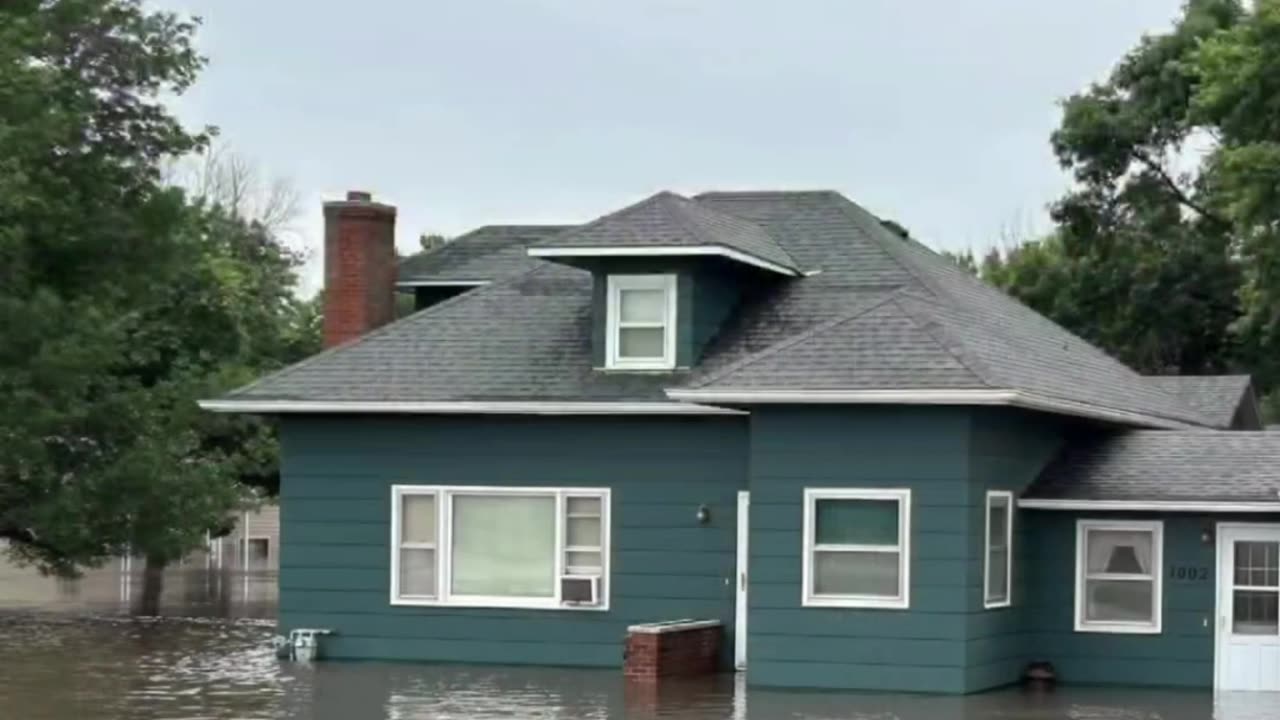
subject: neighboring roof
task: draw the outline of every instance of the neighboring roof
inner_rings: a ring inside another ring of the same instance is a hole
[[[546,257],[640,254],[711,254],[718,251],[728,257],[786,274],[799,275],[800,269],[786,251],[760,225],[712,209],[671,192],[661,192],[642,201],[561,234],[530,250],[531,255]]]
[[[885,402],[886,395],[908,390],[917,401],[1017,405],[1144,426],[1179,427],[1211,425],[1194,410],[1114,359],[919,244],[887,230],[877,218],[834,191],[709,193],[690,200],[666,193],[555,237],[551,243],[668,241],[682,243],[681,233],[732,243],[806,271],[805,277],[762,280],[753,296],[731,316],[694,368],[666,374],[601,373],[592,367],[591,276],[587,271],[534,259],[530,269],[439,304],[234,392],[226,400],[469,402],[656,402],[669,400],[715,403],[715,396],[740,390],[825,394],[850,402]]]
[[[1280,434],[1261,431],[1131,431],[1070,443],[1024,495],[1031,500],[1188,503],[1193,502],[1280,503]]]
[[[1216,426],[1226,428],[1231,426],[1243,403],[1251,399],[1251,377],[1247,375],[1216,375],[1212,376],[1145,376],[1144,380],[1177,397]]]
[[[397,284],[410,285],[417,281],[425,281],[437,284],[452,282],[462,284],[473,284],[487,282],[525,272],[539,264],[538,260],[528,257],[526,248],[571,227],[562,225],[492,225],[481,227],[458,237],[431,251],[422,252],[405,258],[398,265]]]

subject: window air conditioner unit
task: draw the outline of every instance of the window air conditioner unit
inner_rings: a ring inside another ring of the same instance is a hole
[[[595,606],[599,604],[599,577],[580,575],[566,575],[561,578],[561,600],[564,605],[587,606]]]

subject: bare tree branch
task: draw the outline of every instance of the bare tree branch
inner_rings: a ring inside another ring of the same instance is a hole
[[[276,233],[286,231],[299,214],[299,201],[296,190],[289,180],[277,177],[264,184],[257,164],[231,150],[225,143],[214,143],[198,156],[196,165],[185,184],[192,196],[220,206],[245,220],[258,223],[268,230]]]
[[[1132,152],[1134,157],[1149,170],[1155,174],[1180,203],[1206,219],[1227,228],[1231,226],[1230,221],[1215,213],[1189,196],[1169,173],[1161,162],[1157,161],[1144,151],[1136,148]]]

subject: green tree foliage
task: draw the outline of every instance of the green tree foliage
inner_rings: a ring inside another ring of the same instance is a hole
[[[161,561],[182,555],[248,499],[241,478],[270,482],[274,466],[274,440],[256,421],[208,417],[193,403],[314,347],[303,309],[290,295],[294,259],[267,233],[220,207],[188,201],[183,192],[162,183],[163,163],[203,147],[208,135],[184,129],[165,109],[160,96],[187,90],[204,62],[191,45],[195,24],[168,13],[148,11],[138,0],[14,0],[0,5],[0,327],[6,328],[0,344],[0,533],[17,557],[65,574],[131,547]]]
[[[1050,140],[1057,157],[1077,183],[1051,210],[1057,227],[1050,237],[987,256],[977,268],[983,276],[1142,371],[1186,374],[1249,370],[1267,390],[1280,383],[1280,0],[1260,0],[1247,7],[1235,0],[1190,0],[1170,32],[1143,38],[1104,81],[1064,101],[1062,122]]]

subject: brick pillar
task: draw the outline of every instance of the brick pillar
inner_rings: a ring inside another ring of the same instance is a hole
[[[629,680],[650,681],[663,677],[679,676],[684,677],[715,673],[722,639],[722,628],[719,621],[678,621],[628,627],[623,675]]]
[[[344,200],[324,203],[325,232],[324,245],[325,285],[323,336],[325,348],[340,344],[360,336],[394,319],[395,301],[396,258],[394,236],[396,208],[373,201],[370,193],[351,191]]]

